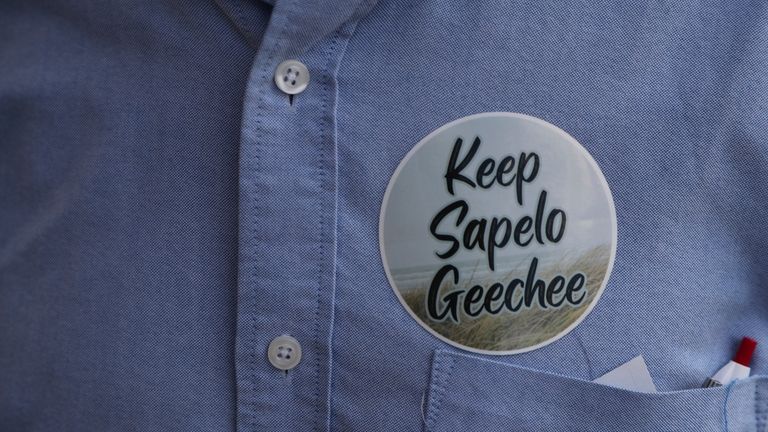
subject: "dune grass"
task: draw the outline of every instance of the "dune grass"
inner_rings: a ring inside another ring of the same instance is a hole
[[[538,277],[546,281],[556,274],[570,275],[579,272],[586,274],[586,298],[579,306],[565,306],[555,309],[541,309],[536,306],[516,312],[505,310],[495,315],[485,314],[475,318],[462,315],[458,324],[448,320],[441,322],[431,320],[426,312],[427,285],[401,293],[405,302],[421,320],[443,336],[463,345],[478,349],[498,351],[514,350],[536,345],[557,335],[579,318],[591,304],[605,276],[610,258],[610,249],[606,246],[600,246],[589,250],[577,256],[565,258],[555,265],[551,265],[547,268],[540,266],[537,272]],[[468,288],[476,283],[486,285],[493,282],[500,282],[506,285],[512,278],[525,278],[528,262],[520,262],[518,266],[501,277],[494,275],[493,280],[487,276],[482,280],[471,277],[464,281],[462,288]],[[441,295],[444,289],[451,289],[451,283],[444,283],[440,289]]]

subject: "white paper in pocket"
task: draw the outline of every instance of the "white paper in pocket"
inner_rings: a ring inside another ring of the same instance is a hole
[[[593,382],[627,390],[649,393],[656,393],[657,391],[649,371],[642,355],[639,355],[618,367],[596,379]]]

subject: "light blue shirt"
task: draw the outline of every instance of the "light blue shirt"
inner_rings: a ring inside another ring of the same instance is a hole
[[[491,2],[316,0],[160,2],[4,2],[0,14],[0,431],[498,431],[768,431],[768,366],[765,346],[758,346],[751,378],[720,388],[700,389],[702,382],[730,358],[743,334],[768,344],[768,195],[768,3],[743,1],[697,2]],[[389,179],[405,154],[428,133],[457,118],[492,111],[525,113],[558,126],[577,139],[599,164],[612,192],[617,214],[618,246],[612,275],[598,303],[582,323],[556,342],[528,353],[493,357],[462,351],[432,336],[407,313],[390,287],[378,251],[379,210]],[[642,353],[660,394],[644,394],[596,384],[590,381]],[[275,67],[287,58],[302,61],[312,75],[306,90],[290,98],[274,82]],[[268,344],[279,335],[292,335],[302,348],[301,362],[288,371],[277,370],[268,359]]]

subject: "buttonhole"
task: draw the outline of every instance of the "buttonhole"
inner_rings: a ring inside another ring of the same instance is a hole
[[[289,96],[289,105],[291,105],[292,107],[293,103],[294,95],[291,94],[287,96]]]

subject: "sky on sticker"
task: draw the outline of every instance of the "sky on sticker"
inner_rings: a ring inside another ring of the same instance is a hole
[[[521,247],[511,243],[497,252],[497,261],[502,267],[506,257],[509,262],[536,255],[554,256],[576,254],[600,245],[610,245],[615,224],[609,196],[601,176],[581,146],[552,126],[532,119],[497,115],[477,118],[449,126],[431,137],[405,160],[392,182],[383,213],[382,228],[383,250],[392,271],[428,266],[441,266],[449,262],[476,261],[487,256],[482,250],[467,251],[463,248],[453,257],[446,261],[436,256],[436,251],[445,251],[450,245],[433,237],[428,229],[432,219],[442,208],[458,199],[467,200],[470,212],[461,226],[455,227],[456,216],[446,217],[440,227],[440,231],[461,238],[469,218],[508,217],[514,225],[525,214],[534,217],[540,191],[547,190],[547,211],[555,207],[565,210],[567,217],[565,235],[559,243]],[[454,197],[448,193],[444,176],[454,143],[459,136],[464,140],[459,159],[466,154],[475,136],[482,140],[478,151],[462,174],[474,180],[479,164],[489,156],[498,162],[505,156],[512,155],[518,161],[521,152],[536,152],[540,157],[539,173],[532,182],[524,184],[522,207],[517,203],[514,184],[506,188],[497,184],[489,189],[472,188],[461,182],[454,182]]]

